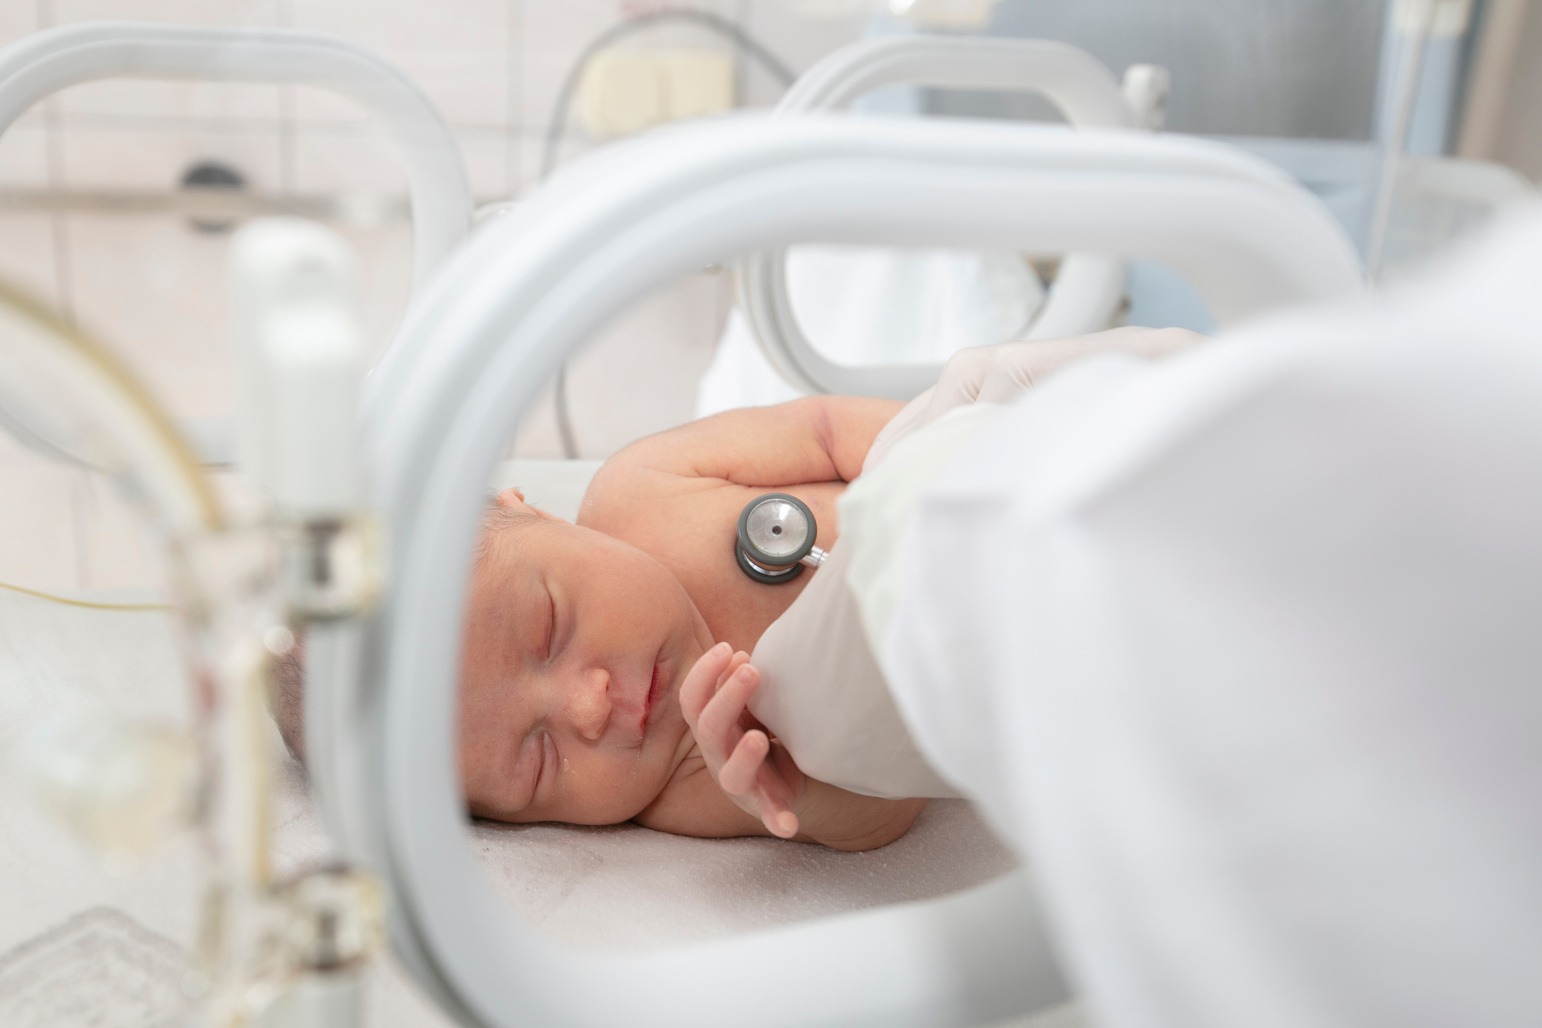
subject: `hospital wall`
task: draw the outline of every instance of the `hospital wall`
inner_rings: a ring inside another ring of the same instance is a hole
[[[222,272],[229,234],[196,232],[181,215],[46,209],[35,201],[40,190],[79,194],[170,191],[195,161],[216,160],[239,171],[253,192],[353,198],[360,214],[337,224],[357,247],[362,267],[362,313],[372,338],[383,345],[401,315],[409,287],[411,233],[403,213],[407,182],[391,144],[351,103],[308,87],[118,80],[74,86],[24,115],[0,140],[0,273],[70,313],[127,359],[176,418],[226,416],[233,403]],[[536,180],[544,135],[561,78],[588,41],[623,17],[657,6],[617,0],[12,0],[0,5],[0,46],[44,27],[105,18],[208,25],[290,26],[336,34],[395,62],[421,86],[453,126],[478,203],[513,197]],[[603,456],[634,437],[689,419],[695,390],[731,301],[726,275],[708,271],[651,298],[607,330],[573,364],[570,376],[575,431],[586,456]],[[44,461],[0,435],[0,581],[49,590],[133,589],[153,582],[133,521],[107,481]],[[859,21],[812,22],[792,16],[779,0],[714,0],[693,5],[739,21],[798,71],[860,33]],[[559,456],[560,450],[549,398],[533,410],[514,447],[521,456]],[[780,90],[756,68],[740,68],[740,100],[769,104]],[[722,46],[697,29],[655,29],[650,43]],[[593,143],[570,123],[561,152],[568,159]],[[395,204],[385,218],[367,212]]]

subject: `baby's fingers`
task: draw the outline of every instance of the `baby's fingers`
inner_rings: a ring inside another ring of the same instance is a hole
[[[689,726],[695,731],[702,711],[713,696],[718,682],[730,661],[732,650],[728,643],[724,642],[716,645],[704,653],[691,668],[681,685],[679,697],[682,712]]]
[[[788,769],[780,765],[791,765],[794,774],[801,775],[790,762],[785,749],[778,747],[759,764],[756,774],[756,798],[762,821],[767,829],[781,838],[794,838],[799,828],[798,818],[791,808],[801,790],[789,780]]]
[[[721,688],[739,667],[749,662],[751,656],[743,651],[735,651],[724,666],[717,678],[714,691]]]
[[[695,732],[696,740],[710,764],[719,766],[728,759],[743,733],[739,723],[748,700],[759,685],[759,672],[751,665],[743,665],[725,681],[701,712]]]
[[[724,792],[742,801],[740,806],[751,806],[769,832],[783,838],[793,838],[798,832],[798,820],[786,802],[787,790],[766,759],[771,750],[770,740],[762,730],[754,729],[744,733],[728,758],[719,769],[717,780]]]
[[[753,730],[745,733],[740,739],[729,757],[720,768],[717,778],[720,789],[732,796],[746,796],[753,791],[757,783],[757,773],[770,750],[770,744],[765,732]]]
[[[762,823],[772,834],[784,839],[792,839],[797,835],[799,828],[799,822],[796,814],[786,809],[777,809],[762,807]]]

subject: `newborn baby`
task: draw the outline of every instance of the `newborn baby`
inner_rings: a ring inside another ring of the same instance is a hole
[[[1074,339],[968,350],[951,361],[938,386],[904,408],[896,401],[845,397],[820,397],[720,414],[638,441],[616,454],[594,475],[574,525],[530,506],[516,488],[500,494],[485,521],[468,597],[460,689],[460,766],[470,812],[508,822],[637,823],[667,832],[702,837],[776,835],[854,851],[882,846],[904,834],[927,801],[858,795],[808,777],[747,709],[761,677],[747,656],[766,629],[787,610],[818,571],[782,585],[759,584],[741,573],[734,555],[736,521],[746,502],[768,491],[788,492],[802,499],[816,516],[818,546],[829,551],[838,536],[836,500],[869,459],[906,432],[960,403],[1007,400],[1043,375],[1083,355],[1110,349],[1155,356],[1190,344],[1191,333],[1136,329]],[[291,748],[303,753],[298,684],[285,690],[283,670],[275,712]]]
[[[724,413],[639,441],[613,456],[592,480],[574,525],[530,507],[516,489],[504,492],[488,518],[469,597],[461,687],[461,769],[471,812],[498,820],[609,824],[628,820],[678,834],[713,837],[770,834],[854,850],[881,846],[903,834],[926,801],[862,797],[805,777],[745,710],[759,677],[744,655],[805,586],[809,576],[776,587],[757,583],[742,574],[733,555],[737,517],[748,500],[768,491],[789,491],[809,505],[818,523],[818,546],[829,548],[838,533],[834,500],[859,471],[874,439],[902,405],[886,400],[826,397]]]

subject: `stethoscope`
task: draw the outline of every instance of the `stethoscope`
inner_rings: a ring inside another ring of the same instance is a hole
[[[741,570],[755,581],[767,584],[778,584],[793,581],[805,567],[818,568],[826,559],[827,553],[814,545],[818,526],[810,508],[796,497],[781,493],[767,493],[746,504],[739,518],[735,554]]]

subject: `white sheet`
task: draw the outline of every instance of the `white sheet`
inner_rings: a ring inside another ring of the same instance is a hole
[[[960,408],[901,440],[881,462],[871,461],[839,501],[841,535],[828,557],[790,608],[767,629],[751,654],[763,682],[750,703],[751,712],[781,740],[803,771],[817,779],[857,793],[892,798],[961,796],[956,786],[940,776],[919,751],[896,706],[874,653],[879,652],[899,589],[902,569],[913,557],[903,537],[916,498],[952,456],[1000,412],[999,405],[984,403]]]

